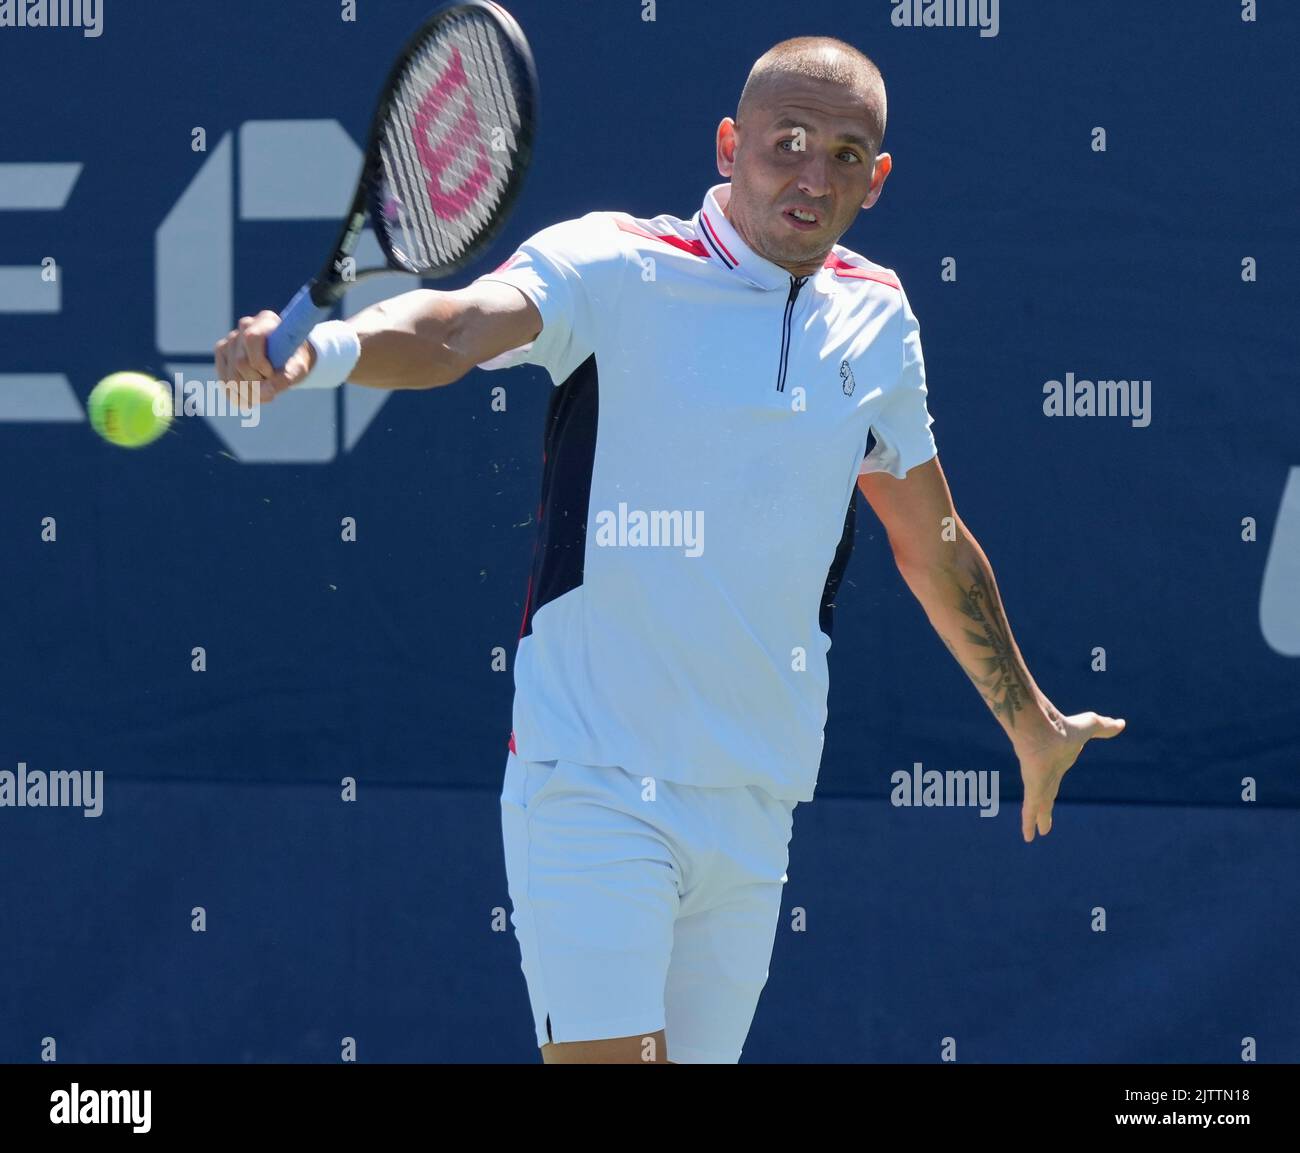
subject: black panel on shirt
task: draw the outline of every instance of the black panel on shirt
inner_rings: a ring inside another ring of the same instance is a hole
[[[850,496],[841,538],[829,570],[822,598],[819,620],[821,631],[830,638],[833,632],[833,612],[835,598],[854,546],[856,517],[856,500],[857,490],[856,485]]]
[[[544,461],[538,533],[535,546],[529,596],[521,636],[531,635],[533,616],[538,608],[580,586],[583,580],[586,534],[594,461],[598,412],[598,373],[594,353],[551,393],[544,437]]]

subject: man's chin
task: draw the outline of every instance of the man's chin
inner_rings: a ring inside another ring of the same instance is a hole
[[[794,267],[810,265],[822,266],[831,248],[823,243],[812,246],[806,244],[795,247],[785,244],[770,245],[765,254],[767,260],[783,267]]]

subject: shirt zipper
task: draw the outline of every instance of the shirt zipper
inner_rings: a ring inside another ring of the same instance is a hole
[[[789,351],[791,342],[790,335],[791,322],[795,304],[800,291],[809,278],[805,276],[798,278],[791,276],[791,286],[786,305],[783,322],[780,364],[778,372],[777,391],[783,391],[787,373]]]

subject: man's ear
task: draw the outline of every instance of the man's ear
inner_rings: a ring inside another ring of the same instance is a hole
[[[876,203],[880,196],[887,178],[892,168],[892,158],[889,153],[885,152],[877,156],[873,170],[872,180],[869,192],[862,205],[862,209],[869,209]]]
[[[717,131],[716,146],[718,171],[722,176],[730,178],[734,170],[736,143],[736,124],[732,118],[726,117],[720,123]]]

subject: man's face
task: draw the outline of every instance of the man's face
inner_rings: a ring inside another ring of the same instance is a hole
[[[809,275],[821,267],[829,251],[850,226],[859,211],[875,203],[892,164],[888,153],[875,154],[872,143],[876,132],[873,111],[868,100],[842,85],[797,76],[774,81],[745,113],[743,124],[724,119],[718,132],[718,164],[720,173],[731,178],[731,196],[726,216],[753,251],[796,275]],[[798,219],[807,213],[816,218],[812,222]]]

